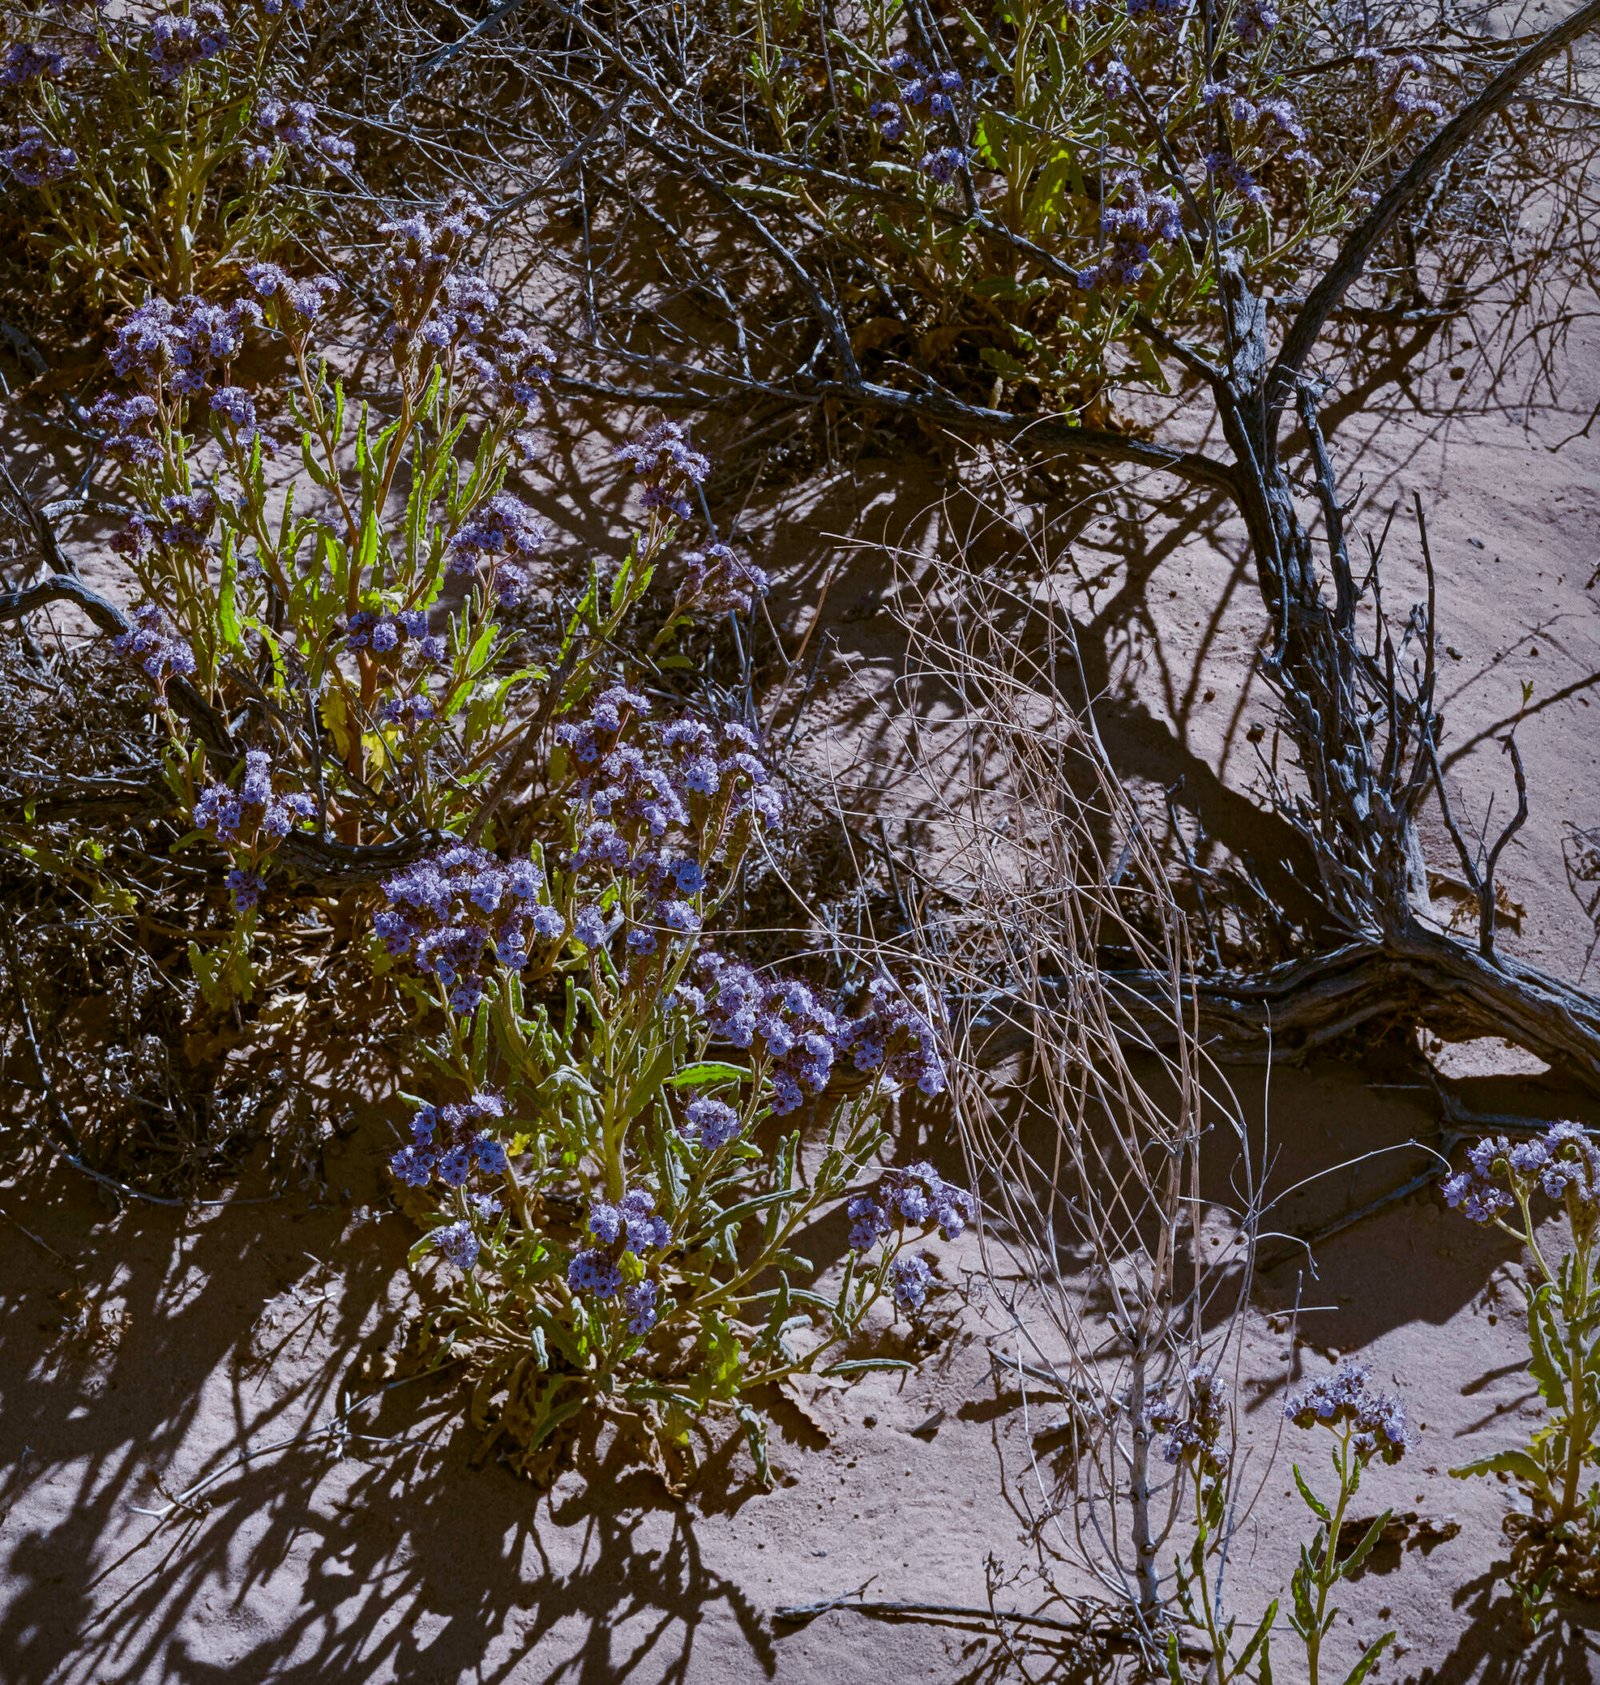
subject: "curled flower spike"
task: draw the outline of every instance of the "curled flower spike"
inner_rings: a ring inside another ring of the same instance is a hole
[[[1158,1393],[1146,1406],[1145,1419],[1147,1428],[1160,1436],[1160,1454],[1168,1464],[1189,1463],[1205,1486],[1225,1477],[1231,1462],[1230,1450],[1220,1443],[1228,1417],[1227,1391],[1211,1365],[1199,1364],[1190,1368],[1185,1377],[1185,1393],[1181,1405]]]
[[[664,420],[618,450],[618,457],[630,465],[642,485],[644,507],[652,512],[664,511],[682,519],[688,519],[692,512],[685,493],[689,486],[703,484],[711,469],[708,459],[690,448],[683,430],[675,423]]]
[[[270,759],[265,751],[253,750],[246,753],[244,776],[237,789],[217,782],[207,787],[194,804],[193,821],[196,829],[208,832],[224,845],[251,844],[263,838],[275,841],[287,835],[296,823],[314,818],[316,808],[310,796],[301,792],[275,794]]]
[[[1370,1365],[1346,1360],[1331,1372],[1293,1393],[1284,1405],[1284,1417],[1301,1429],[1321,1425],[1336,1431],[1347,1426],[1353,1428],[1351,1443],[1364,1463],[1376,1455],[1389,1465],[1398,1462],[1415,1439],[1403,1401],[1396,1396],[1369,1387]]]
[[[718,542],[684,556],[685,579],[679,595],[680,604],[692,603],[704,613],[750,612],[755,598],[766,595],[770,581],[765,571],[738,554],[729,545]]]
[[[492,1091],[479,1091],[460,1103],[421,1106],[412,1119],[412,1143],[391,1156],[390,1165],[397,1178],[408,1186],[426,1187],[436,1178],[447,1187],[465,1186],[475,1169],[488,1176],[503,1176],[508,1164],[504,1146],[491,1132],[505,1113],[502,1098]]]
[[[1476,1223],[1493,1222],[1539,1192],[1566,1205],[1576,1238],[1582,1241],[1600,1229],[1600,1147],[1586,1130],[1572,1122],[1559,1122],[1541,1137],[1514,1143],[1506,1136],[1484,1137],[1468,1152],[1468,1169],[1447,1176],[1440,1186],[1445,1203]]]
[[[144,604],[132,611],[130,629],[113,637],[112,646],[117,653],[137,663],[160,692],[172,675],[188,675],[195,671],[195,659],[187,642],[169,630],[158,607],[153,604]]]
[[[848,1244],[857,1252],[866,1252],[879,1242],[910,1230],[925,1234],[937,1227],[945,1239],[953,1242],[977,1216],[977,1206],[971,1194],[945,1181],[930,1163],[920,1161],[910,1166],[885,1172],[876,1189],[850,1198],[845,1211],[852,1222]]]
[[[629,1332],[637,1336],[644,1336],[655,1326],[659,1315],[657,1305],[659,1290],[657,1283],[646,1280],[626,1289],[623,1294],[623,1305],[628,1314],[627,1325]]]

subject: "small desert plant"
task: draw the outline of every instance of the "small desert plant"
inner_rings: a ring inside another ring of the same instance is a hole
[[[7,221],[17,218],[11,233],[63,303],[102,312],[161,296],[206,292],[243,263],[273,257],[296,230],[307,228],[305,186],[350,163],[355,149],[304,96],[307,40],[301,17],[306,0],[265,0],[226,9],[210,0],[114,7],[74,4],[38,13],[9,9],[0,44],[0,117],[13,135],[0,157],[10,188]]]
[[[1575,1123],[1556,1123],[1541,1137],[1514,1142],[1504,1136],[1484,1138],[1468,1154],[1468,1167],[1443,1182],[1444,1200],[1473,1222],[1496,1226],[1525,1247],[1534,1264],[1534,1279],[1525,1285],[1530,1374],[1547,1408],[1547,1418],[1523,1446],[1506,1449],[1451,1472],[1460,1476],[1509,1474],[1530,1502],[1531,1516],[1513,1518],[1513,1567],[1530,1616],[1538,1621],[1555,1586],[1589,1601],[1600,1600],[1600,1324],[1600,1152],[1591,1136]],[[1560,1202],[1568,1221],[1572,1245],[1559,1259],[1538,1236],[1533,1204],[1541,1196]]]
[[[945,1086],[935,1003],[876,977],[854,1013],[841,1013],[798,978],[769,978],[712,949],[707,931],[737,893],[745,860],[785,818],[756,733],[706,707],[658,720],[662,676],[691,664],[667,648],[693,618],[749,609],[765,575],[724,544],[693,550],[653,636],[639,632],[635,614],[710,465],[665,421],[620,451],[643,495],[645,520],[610,578],[595,565],[554,628],[551,663],[532,661],[526,625],[544,532],[509,481],[535,448],[551,355],[463,259],[480,214],[465,199],[385,226],[387,317],[374,361],[389,368],[388,390],[356,407],[317,344],[339,282],[252,262],[235,297],[146,301],[116,328],[109,360],[121,383],[88,412],[138,509],[114,542],[146,599],[115,644],[147,680],[167,735],[165,786],[189,829],[174,847],[222,856],[235,922],[222,948],[189,947],[195,973],[219,1010],[257,994],[258,922],[282,892],[325,894],[367,954],[369,1014],[410,1006],[396,1056],[423,1089],[391,1167],[428,1233],[415,1252],[458,1271],[431,1308],[423,1344],[442,1341],[474,1375],[474,1413],[523,1469],[548,1473],[568,1422],[589,1404],[621,1417],[661,1472],[676,1481],[695,1419],[718,1410],[737,1415],[765,1472],[759,1392],[825,1362],[833,1375],[900,1360],[843,1353],[882,1296],[913,1313],[925,1305],[933,1274],[907,1244],[938,1229],[953,1240],[976,1214],[972,1199],[923,1162],[875,1176],[887,1100],[906,1084],[933,1096]],[[824,1298],[798,1245],[808,1222],[844,1202],[851,1227],[843,1279]]]
[[[393,375],[388,407],[348,404],[342,382],[315,347],[338,282],[327,275],[299,281],[272,263],[249,264],[237,296],[213,304],[193,295],[141,304],[115,331],[109,361],[122,382],[88,411],[138,511],[112,540],[145,598],[115,644],[149,679],[169,730],[166,781],[195,830],[228,853],[238,926],[225,955],[194,956],[208,989],[222,997],[250,995],[250,933],[265,881],[277,864],[339,858],[467,824],[522,723],[515,712],[544,674],[501,622],[525,598],[544,529],[505,478],[524,459],[549,375],[549,353],[536,335],[508,323],[494,289],[460,266],[476,213],[464,200],[433,220],[417,215],[387,226],[389,311],[381,351]],[[567,695],[581,699],[594,676],[588,641],[604,645],[649,584],[654,557],[675,523],[658,510],[604,594],[593,579],[566,626]],[[247,339],[277,363],[268,378],[242,384]]]
[[[860,1015],[841,1014],[800,979],[765,976],[711,949],[706,935],[736,880],[744,855],[781,816],[750,733],[687,715],[657,728],[641,695],[603,690],[589,716],[565,727],[556,753],[567,822],[528,857],[506,865],[467,847],[452,848],[389,879],[378,931],[433,998],[445,1026],[427,1049],[431,1094],[409,1118],[412,1139],[391,1161],[432,1230],[412,1256],[438,1255],[456,1271],[429,1317],[427,1347],[442,1343],[471,1366],[476,1420],[493,1430],[516,1467],[547,1474],[572,1417],[600,1408],[619,1420],[668,1481],[680,1480],[692,1425],[707,1413],[737,1416],[765,1477],[765,1434],[752,1397],[801,1370],[843,1374],[897,1362],[841,1353],[886,1290],[903,1310],[920,1311],[933,1280],[926,1260],[903,1248],[936,1228],[953,1240],[974,1215],[972,1200],[923,1162],[871,1178],[887,1098],[906,1083],[935,1095],[945,1084],[931,1007],[878,978]],[[837,1287],[824,1296],[811,1284],[817,1266],[799,1250],[809,1222],[846,1200],[851,1252]]]
[[[1304,1671],[1295,1674],[1316,1685],[1329,1677],[1324,1646],[1338,1613],[1329,1600],[1337,1585],[1359,1570],[1383,1534],[1391,1512],[1376,1516],[1347,1551],[1342,1542],[1345,1515],[1370,1461],[1399,1462],[1414,1438],[1401,1400],[1371,1388],[1366,1365],[1346,1363],[1291,1395],[1283,1413],[1299,1429],[1327,1428],[1335,1442],[1329,1455],[1337,1487],[1331,1503],[1319,1497],[1296,1462],[1292,1469],[1298,1492],[1317,1523],[1312,1541],[1302,1544],[1291,1582],[1289,1624],[1304,1648]],[[1243,1645],[1235,1647],[1236,1618],[1222,1612],[1220,1567],[1213,1561],[1217,1541],[1225,1536],[1230,1455],[1227,1394],[1213,1371],[1202,1366],[1189,1372],[1183,1405],[1160,1402],[1151,1408],[1151,1424],[1162,1432],[1162,1454],[1168,1463],[1184,1467],[1190,1476],[1195,1539],[1178,1579],[1178,1600],[1186,1618],[1203,1632],[1215,1685],[1253,1679],[1271,1685],[1273,1635],[1281,1601],[1274,1599]],[[1379,1636],[1343,1676],[1343,1685],[1360,1685],[1396,1635],[1392,1631]],[[1177,1632],[1169,1637],[1168,1672],[1174,1685],[1183,1680]]]

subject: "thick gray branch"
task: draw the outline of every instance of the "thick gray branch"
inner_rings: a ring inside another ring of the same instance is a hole
[[[1600,0],[1592,0],[1538,38],[1429,140],[1346,241],[1336,260],[1308,297],[1289,329],[1266,386],[1270,404],[1269,442],[1275,442],[1277,427],[1303,366],[1327,320],[1364,269],[1377,245],[1388,234],[1412,199],[1475,134],[1513,98],[1521,84],[1550,58],[1600,22]]]

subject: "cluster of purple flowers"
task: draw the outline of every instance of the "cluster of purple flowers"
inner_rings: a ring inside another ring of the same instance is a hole
[[[691,937],[699,932],[702,920],[693,900],[705,890],[709,868],[746,847],[753,831],[777,829],[785,814],[781,797],[769,781],[755,735],[735,722],[711,723],[686,717],[660,727],[648,719],[649,704],[643,696],[615,686],[598,696],[587,719],[558,725],[555,735],[570,755],[578,774],[570,788],[576,843],[567,863],[576,877],[626,878],[634,892],[629,904],[628,953],[639,958],[659,952],[662,941]]]
[[[1228,1417],[1227,1391],[1211,1365],[1192,1365],[1185,1377],[1185,1398],[1181,1405],[1158,1394],[1146,1405],[1145,1422],[1148,1429],[1161,1436],[1160,1453],[1169,1466],[1189,1462],[1204,1487],[1224,1477],[1231,1463],[1231,1451],[1220,1443]]]
[[[715,1098],[702,1096],[689,1101],[681,1133],[687,1138],[696,1142],[707,1152],[714,1152],[738,1137],[742,1130],[742,1123],[738,1112],[731,1106]]]
[[[526,859],[505,864],[481,849],[459,844],[433,854],[390,876],[382,885],[390,906],[375,916],[374,929],[392,956],[407,957],[418,970],[437,979],[450,993],[450,1002],[457,1012],[471,1012],[483,998],[489,968],[497,962],[518,971],[527,965],[533,953],[563,940],[569,929],[561,911],[540,898],[547,882],[537,863]],[[575,917],[572,933],[585,942],[596,933],[594,909],[582,909]]]
[[[807,1096],[819,1096],[827,1087],[845,1028],[838,1016],[802,980],[764,978],[745,964],[709,952],[699,957],[699,970],[709,986],[703,991],[705,1017],[713,1035],[741,1049],[754,1051],[772,1087],[772,1112],[785,1116],[799,1108]]]
[[[929,1162],[919,1161],[907,1167],[887,1170],[874,1190],[854,1195],[847,1203],[846,1214],[852,1222],[848,1241],[853,1250],[863,1253],[890,1236],[912,1229],[924,1234],[937,1227],[946,1240],[955,1241],[976,1217],[976,1204],[971,1194],[945,1181]]]
[[[24,187],[39,187],[62,180],[76,169],[78,162],[77,154],[72,148],[57,144],[44,130],[33,124],[25,124],[19,127],[17,144],[7,149],[0,149],[0,162]]]
[[[389,243],[385,272],[393,314],[387,337],[397,356],[405,356],[443,296],[446,278],[457,265],[474,233],[486,220],[486,212],[469,193],[456,192],[447,199],[436,217],[418,211],[380,225],[379,232]]]
[[[702,550],[691,551],[684,556],[685,578],[679,593],[679,607],[693,605],[705,613],[751,612],[755,597],[766,595],[770,583],[766,572],[724,543],[714,542]]]
[[[1205,155],[1203,162],[1207,175],[1215,182],[1219,180],[1247,203],[1263,207],[1267,201],[1267,194],[1250,171],[1234,156],[1219,150],[1212,150]]]
[[[946,186],[953,182],[969,161],[970,155],[964,146],[942,146],[928,150],[919,161],[919,169],[939,186]]]
[[[686,495],[688,486],[703,484],[711,469],[706,457],[690,448],[683,430],[675,423],[664,419],[618,450],[619,459],[629,464],[642,487],[644,507],[651,512],[663,511],[681,519],[688,519],[692,511]]]
[[[1591,1236],[1600,1225],[1600,1148],[1591,1135],[1576,1123],[1563,1122],[1553,1125],[1543,1137],[1514,1143],[1505,1136],[1486,1137],[1468,1152],[1468,1168],[1445,1178],[1441,1190],[1446,1204],[1476,1223],[1490,1223],[1538,1190],[1565,1203],[1577,1237]]]
[[[943,120],[954,116],[954,100],[966,87],[962,75],[954,69],[931,70],[903,48],[883,59],[883,68],[897,78],[896,99],[876,102],[869,109],[869,117],[878,124],[881,138],[888,144],[895,144],[904,137],[910,112],[924,113],[929,120]]]
[[[569,1265],[566,1279],[573,1292],[604,1301],[621,1292],[631,1334],[642,1336],[657,1322],[659,1289],[653,1281],[643,1280],[623,1291],[623,1273],[618,1259],[626,1252],[638,1256],[667,1247],[671,1241],[671,1227],[664,1217],[656,1215],[654,1197],[642,1187],[626,1191],[616,1204],[598,1198],[592,1203],[587,1224],[596,1245],[578,1250]]]
[[[514,494],[501,490],[476,509],[450,541],[447,552],[447,569],[454,574],[476,573],[487,560],[486,578],[503,607],[514,607],[525,599],[533,584],[532,560],[545,544],[545,529],[531,508]]]
[[[311,797],[303,792],[275,793],[270,756],[264,750],[251,750],[246,753],[244,775],[237,789],[223,783],[212,783],[201,794],[194,805],[193,824],[197,830],[207,831],[224,845],[253,844],[259,837],[275,841],[287,835],[297,821],[307,821],[315,817],[315,805]]]
[[[503,1174],[508,1164],[504,1146],[492,1132],[505,1115],[501,1096],[491,1091],[478,1091],[464,1101],[438,1106],[423,1104],[414,1115],[411,1124],[412,1142],[391,1155],[390,1166],[397,1178],[407,1186],[426,1187],[436,1178],[447,1187],[460,1188],[466,1184],[475,1169],[491,1177]]]
[[[371,612],[363,610],[351,615],[347,622],[346,645],[353,650],[365,650],[378,660],[398,661],[409,658],[424,664],[437,666],[446,659],[446,647],[443,637],[429,631],[428,614],[424,611]]]
[[[507,322],[504,295],[480,274],[446,273],[441,278],[430,309],[415,330],[418,341],[438,352],[452,354],[457,364],[474,378],[485,407],[514,420],[525,419],[545,399],[556,361],[548,344],[527,328]]]
[[[1177,199],[1168,192],[1150,192],[1138,170],[1126,169],[1107,180],[1100,218],[1101,230],[1112,242],[1098,263],[1078,273],[1077,285],[1085,291],[1104,286],[1118,287],[1136,284],[1142,277],[1155,245],[1170,245],[1182,237],[1182,211]]]
[[[265,887],[265,881],[258,875],[237,867],[229,870],[224,884],[229,890],[235,911],[241,913],[251,910],[256,906]]]
[[[1354,55],[1357,61],[1373,65],[1382,112],[1391,125],[1400,129],[1438,121],[1445,115],[1445,109],[1420,80],[1427,72],[1427,64],[1418,54],[1408,53],[1390,58],[1383,56],[1376,47],[1359,48]]]
[[[429,1237],[430,1244],[451,1264],[464,1272],[470,1272],[476,1265],[480,1255],[481,1245],[473,1220],[463,1219],[435,1228]],[[493,1195],[477,1194],[470,1197],[470,1202],[479,1222],[488,1222],[501,1211],[500,1202]]]
[[[258,103],[254,127],[266,142],[253,148],[245,155],[248,168],[263,168],[270,163],[278,148],[311,162],[345,164],[354,160],[355,150],[353,142],[319,127],[317,107],[309,101],[284,101],[269,97]]]
[[[197,66],[225,52],[229,45],[225,12],[214,0],[195,0],[186,11],[160,14],[151,22],[148,58],[161,83],[171,84]]]
[[[39,80],[60,78],[65,68],[66,60],[62,52],[36,42],[14,42],[0,56],[0,87],[18,88]]]
[[[149,392],[166,385],[177,394],[192,395],[202,392],[218,370],[226,368],[243,348],[246,328],[262,324],[262,312],[253,299],[239,299],[225,305],[213,304],[191,294],[174,302],[154,298],[132,311],[116,329],[108,354],[114,373]]]
[[[890,1266],[889,1278],[892,1294],[897,1305],[908,1311],[921,1310],[933,1281],[933,1272],[927,1261],[921,1255],[908,1252],[898,1256]]]
[[[1291,100],[1280,96],[1259,100],[1249,98],[1239,90],[1232,77],[1203,84],[1200,95],[1207,108],[1224,107],[1236,131],[1249,132],[1255,145],[1274,160],[1312,172],[1318,168],[1317,161],[1308,148],[1308,131]],[[1210,156],[1220,159],[1224,155],[1217,153]],[[1213,168],[1208,158],[1208,170]]]
[[[256,425],[256,410],[254,398],[246,389],[235,385],[225,385],[212,392],[209,399],[209,408],[212,414],[219,418],[227,435],[240,447],[248,446],[259,438],[264,448],[270,452],[271,442]]]
[[[915,1085],[924,1094],[932,1098],[945,1090],[947,1078],[934,1021],[934,1002],[920,983],[903,988],[880,976],[869,986],[867,1011],[859,1017],[841,1021],[834,1038],[835,1052],[863,1073],[883,1072],[892,1082]]]
[[[437,719],[437,708],[432,698],[425,694],[394,696],[381,703],[376,713],[376,720],[380,725],[397,726],[409,733]]]
[[[170,551],[182,551],[197,555],[211,554],[210,534],[218,508],[218,498],[210,488],[203,486],[188,494],[169,494],[161,498],[161,506],[165,519],[154,519],[144,514],[135,514],[109,541],[112,551],[136,560],[142,558],[154,547]]]
[[[159,608],[153,604],[144,604],[132,611],[129,629],[112,638],[112,647],[118,654],[137,662],[160,692],[172,675],[187,675],[195,671],[195,659],[188,644],[169,629]]]
[[[781,796],[771,785],[755,734],[736,722],[709,723],[686,715],[660,728],[646,718],[648,704],[643,697],[617,687],[600,695],[587,721],[558,726],[557,736],[584,770],[574,785],[574,799],[636,846],[632,871],[662,862],[637,859],[637,846],[646,840],[659,845],[673,827],[695,832],[703,861],[713,858],[731,823],[749,816],[763,829],[777,829],[784,819]],[[633,742],[618,741],[625,723],[632,729]]]
[[[683,986],[686,1004],[705,1021],[713,1037],[755,1054],[771,1085],[773,1114],[787,1115],[826,1090],[837,1064],[846,1060],[859,1072],[882,1072],[895,1083],[913,1083],[930,1097],[944,1090],[946,1075],[926,997],[919,1003],[884,978],[873,982],[866,1013],[853,1019],[838,1013],[801,980],[765,977],[743,963],[709,951],[697,957],[698,984]]]
[[[1274,0],[1240,0],[1231,17],[1232,30],[1241,45],[1251,49],[1279,26],[1279,12]]]
[[[1398,1462],[1415,1439],[1403,1403],[1398,1397],[1369,1387],[1370,1366],[1346,1360],[1333,1371],[1292,1394],[1284,1405],[1285,1418],[1301,1429],[1321,1425],[1337,1430],[1347,1425],[1353,1428],[1351,1443],[1363,1463],[1376,1455],[1389,1465]]]
[[[1139,85],[1135,73],[1116,50],[1112,50],[1098,73],[1091,73],[1091,80],[1098,88],[1106,102],[1113,105],[1121,104],[1133,94]]]
[[[278,324],[287,328],[299,328],[317,319],[342,289],[339,281],[330,275],[295,279],[275,263],[262,262],[250,265],[245,270],[246,281],[258,297],[279,307]]]

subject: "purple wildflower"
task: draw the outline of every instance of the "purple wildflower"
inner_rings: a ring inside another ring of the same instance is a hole
[[[604,1251],[592,1248],[579,1251],[572,1259],[567,1272],[567,1280],[570,1288],[575,1292],[603,1300],[613,1297],[622,1287],[622,1274],[614,1260]]]
[[[1363,1462],[1378,1454],[1386,1464],[1398,1462],[1415,1438],[1403,1403],[1397,1396],[1372,1389],[1368,1384],[1371,1372],[1367,1364],[1349,1361],[1293,1393],[1284,1405],[1284,1416],[1301,1429],[1321,1425],[1336,1430],[1349,1425],[1353,1430],[1351,1442]]]
[[[476,1265],[480,1252],[480,1241],[470,1221],[464,1219],[454,1223],[436,1228],[429,1237],[431,1245],[451,1264],[464,1272],[470,1272]]]
[[[919,1255],[904,1253],[895,1259],[890,1268],[889,1275],[893,1296],[897,1305],[909,1312],[922,1309],[933,1280],[933,1273],[927,1262]]]
[[[714,1152],[741,1134],[742,1125],[738,1112],[726,1103],[711,1097],[700,1097],[691,1101],[686,1109],[685,1135],[696,1141],[708,1152]]]
[[[618,450],[619,458],[630,465],[642,485],[644,507],[651,512],[663,511],[686,520],[692,512],[685,493],[688,486],[703,484],[711,468],[708,459],[691,449],[681,428],[673,422],[664,420],[656,424],[639,437]]]

